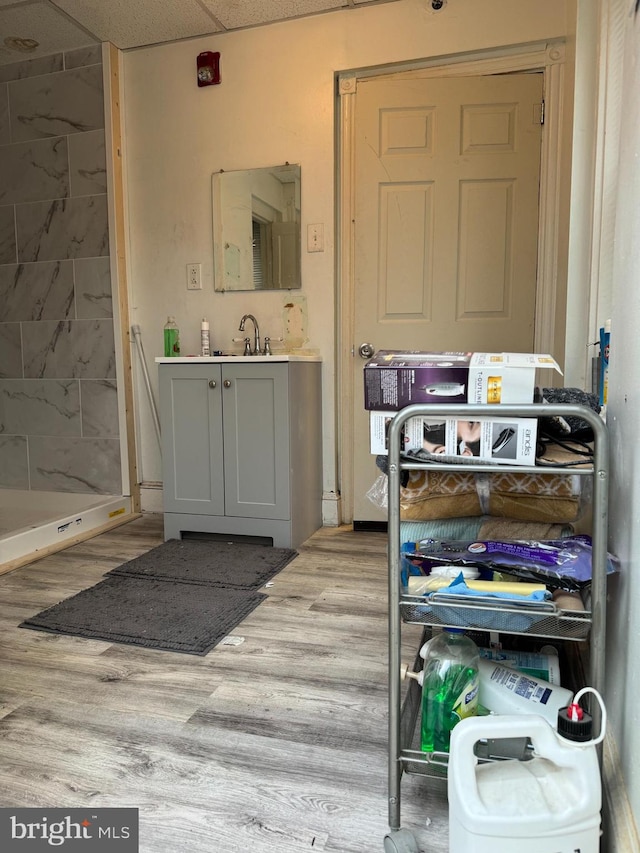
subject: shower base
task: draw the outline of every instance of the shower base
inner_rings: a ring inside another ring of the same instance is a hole
[[[131,497],[125,496],[86,495],[55,492],[27,491],[5,489],[0,491],[0,573],[7,571],[86,538],[131,516]]]

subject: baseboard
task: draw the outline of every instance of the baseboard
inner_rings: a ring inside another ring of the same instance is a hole
[[[144,512],[155,512],[162,513],[163,509],[163,499],[162,482],[149,481],[141,483],[140,488],[140,494],[141,510]]]
[[[612,735],[608,733],[603,744],[603,838],[602,853],[638,853],[640,849],[640,838],[620,768],[620,762],[616,742]]]
[[[330,527],[337,527],[342,524],[341,505],[341,497],[339,493],[335,492],[324,492],[322,499],[322,506],[323,526]]]

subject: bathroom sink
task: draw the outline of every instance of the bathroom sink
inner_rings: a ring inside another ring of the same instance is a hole
[[[242,363],[260,363],[302,361],[322,361],[318,353],[289,353],[275,352],[270,355],[246,356],[240,354],[226,353],[216,356],[215,355],[204,357],[200,356],[158,357],[154,360],[158,363],[223,363],[227,362]]]

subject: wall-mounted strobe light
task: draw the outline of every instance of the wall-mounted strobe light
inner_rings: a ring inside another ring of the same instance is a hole
[[[204,51],[197,56],[197,85],[200,87],[219,84],[221,82],[220,69],[220,52]]]

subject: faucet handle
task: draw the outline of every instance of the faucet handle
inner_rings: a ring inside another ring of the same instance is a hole
[[[273,338],[266,335],[264,339],[264,344],[263,355],[272,355],[271,341],[281,342],[285,339],[283,337]]]
[[[245,337],[243,338],[232,338],[232,342],[244,342],[244,346],[245,344],[243,355],[248,356],[254,355],[251,349],[251,344],[250,337]]]
[[[264,344],[263,355],[267,356],[268,355],[272,355],[271,342],[272,341],[282,342],[284,339],[283,337],[273,338],[266,335],[264,339]]]

